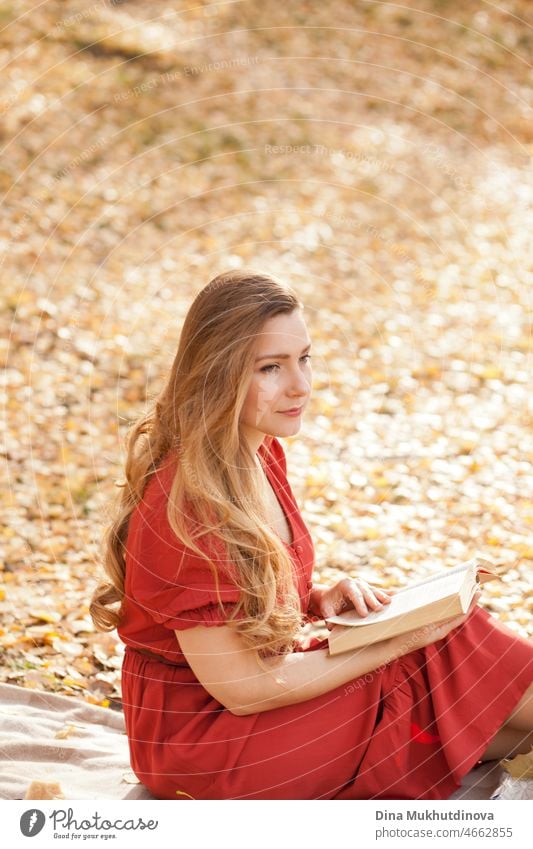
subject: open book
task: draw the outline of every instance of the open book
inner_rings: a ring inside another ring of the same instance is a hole
[[[475,557],[470,560],[418,582],[396,590],[383,610],[369,612],[366,617],[362,617],[352,608],[334,616],[327,617],[325,621],[335,624],[328,636],[329,654],[334,655],[397,636],[430,624],[437,624],[467,611],[476,589],[476,585],[501,576],[485,567],[495,567],[491,562]]]

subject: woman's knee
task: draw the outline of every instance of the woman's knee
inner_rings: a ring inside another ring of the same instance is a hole
[[[505,722],[505,725],[526,732],[533,731],[533,682],[528,688]]]
[[[527,733],[504,725],[490,742],[487,748],[480,758],[483,761],[513,757],[519,754],[528,754],[533,746],[533,732]]]

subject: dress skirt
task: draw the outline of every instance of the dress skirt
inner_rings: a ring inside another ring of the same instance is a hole
[[[127,645],[122,670],[123,701],[132,768],[141,782],[159,799],[357,799],[428,800],[449,798],[476,763],[533,681],[533,642],[517,634],[477,605],[466,621],[443,638],[310,700],[246,716],[234,716],[205,690],[188,665],[174,665],[150,658]],[[327,649],[327,640],[312,639],[298,649],[304,651]]]

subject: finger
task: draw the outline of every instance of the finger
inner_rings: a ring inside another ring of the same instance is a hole
[[[351,586],[348,591],[347,595],[349,599],[352,603],[355,609],[360,616],[366,616],[368,612],[366,604],[363,595],[362,590],[355,586]]]
[[[390,603],[391,600],[390,591],[385,590],[380,588],[375,588],[374,591],[375,595],[384,603]]]
[[[367,605],[375,610],[379,610],[382,609],[383,605],[376,595],[374,591],[370,586],[367,585],[362,588],[365,601]]]
[[[394,589],[386,589],[377,587],[379,588],[372,588],[377,596],[379,592],[379,596],[382,601],[390,601],[392,597],[397,591]]]
[[[377,611],[381,610],[385,604],[390,603],[391,599],[388,595],[388,591],[380,588],[374,588],[363,581],[357,581],[357,583],[352,581],[349,585],[347,596],[352,603],[357,612],[362,616],[366,616],[368,612],[368,608]]]

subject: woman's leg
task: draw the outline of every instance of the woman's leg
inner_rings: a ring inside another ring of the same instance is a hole
[[[498,759],[529,753],[533,747],[533,685],[530,686],[508,718],[492,740],[481,758],[482,761]]]
[[[486,750],[481,756],[480,760],[485,761],[513,757],[519,754],[526,754],[530,752],[533,746],[533,732],[527,733],[504,725],[490,742]]]
[[[533,731],[533,683],[527,690],[522,698],[518,703],[516,707],[505,722],[504,725],[505,726],[525,732],[529,732]]]

